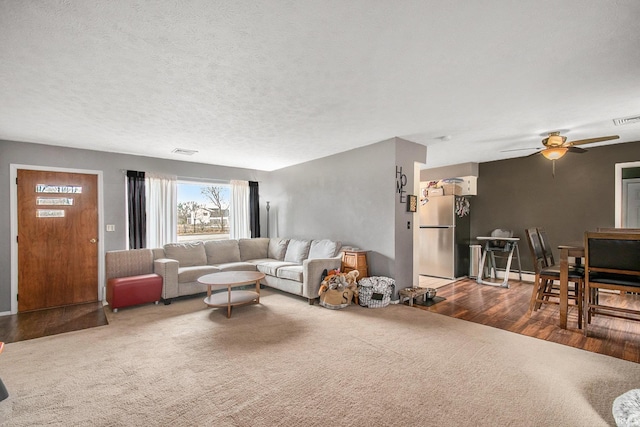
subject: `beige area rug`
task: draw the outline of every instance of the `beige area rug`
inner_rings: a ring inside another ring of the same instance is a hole
[[[108,313],[110,325],[75,332],[8,344],[0,358],[0,374],[11,396],[0,404],[0,426],[60,425],[67,426],[412,426],[598,426],[612,425],[611,405],[615,397],[640,385],[640,365],[400,305],[374,310],[353,305],[339,312],[308,304],[304,299],[264,289],[260,305],[238,307],[228,320],[222,310],[206,308],[200,298],[178,301],[168,306],[150,305]]]

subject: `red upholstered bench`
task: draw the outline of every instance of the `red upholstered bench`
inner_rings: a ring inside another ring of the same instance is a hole
[[[140,275],[116,278],[112,278],[107,281],[107,293],[106,298],[113,312],[117,312],[119,308],[153,302],[158,303],[161,297],[163,281],[161,276],[157,274],[145,274]]]

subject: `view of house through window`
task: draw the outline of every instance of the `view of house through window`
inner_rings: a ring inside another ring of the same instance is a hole
[[[178,241],[229,239],[229,231],[230,184],[178,181],[177,197],[178,229]]]

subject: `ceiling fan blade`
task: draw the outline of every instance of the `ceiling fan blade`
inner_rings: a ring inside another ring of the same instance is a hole
[[[537,151],[526,156],[524,157],[531,157],[540,153],[541,153],[541,150],[537,150]]]
[[[620,138],[618,135],[614,135],[610,136],[600,137],[595,138],[585,139],[580,140],[572,141],[568,143],[568,146],[571,146],[587,144],[605,141],[612,140]]]
[[[536,147],[531,147],[529,148],[522,148],[514,149],[502,150],[499,152],[511,152],[516,151],[533,150],[537,150],[540,148]]]
[[[578,147],[571,146],[567,147],[569,152],[576,153],[583,153],[587,152],[587,150],[579,147]]]

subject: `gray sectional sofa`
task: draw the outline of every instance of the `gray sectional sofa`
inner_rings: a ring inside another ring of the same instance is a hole
[[[162,299],[169,304],[172,298],[206,292],[206,286],[197,282],[198,278],[206,274],[222,271],[260,271],[266,275],[261,284],[307,298],[312,305],[317,297],[323,270],[338,269],[341,264],[341,243],[329,240],[312,240],[268,238],[209,241],[197,241],[167,244],[162,248],[139,250],[134,251],[151,251],[153,255],[153,272],[163,277]],[[114,251],[107,254],[107,261],[123,257],[137,253],[132,251]],[[106,266],[112,277],[119,277],[113,266]],[[124,266],[130,263],[120,261]]]

